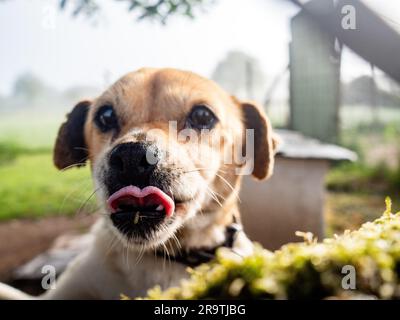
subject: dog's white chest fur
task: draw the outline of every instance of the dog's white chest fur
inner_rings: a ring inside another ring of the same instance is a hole
[[[168,260],[167,256],[163,257],[157,256],[151,253],[146,253],[142,255],[138,254],[120,252],[114,259],[108,259],[106,263],[109,273],[111,270],[111,276],[109,280],[109,287],[113,287],[113,293],[114,297],[102,297],[105,298],[119,298],[121,293],[130,297],[142,297],[146,296],[148,290],[158,285],[163,289],[173,286],[178,285],[180,281],[188,276],[186,270],[187,266],[173,261]],[[118,297],[115,297],[115,292],[119,292]]]
[[[95,241],[87,251],[76,258],[69,266],[66,271],[60,278],[56,285],[56,290],[49,290],[43,298],[58,299],[120,299],[122,294],[132,298],[144,297],[149,289],[157,285],[164,289],[179,284],[180,280],[188,276],[185,265],[172,261],[168,260],[168,256],[161,257],[149,252],[142,254],[138,252],[129,251],[118,243],[113,246],[113,242],[109,240],[109,235],[102,225],[100,220],[95,228],[97,236]]]
[[[145,297],[148,290],[158,285],[163,289],[178,285],[181,280],[188,277],[187,266],[178,262],[168,260],[168,256],[160,257],[149,251],[143,254],[133,251],[129,251],[113,238],[101,219],[94,228],[96,240],[88,250],[73,261],[58,281],[56,290],[49,290],[42,298],[53,299],[120,299],[122,294],[132,298]],[[239,233],[234,245],[235,251],[241,255],[251,254],[253,246],[244,233]]]

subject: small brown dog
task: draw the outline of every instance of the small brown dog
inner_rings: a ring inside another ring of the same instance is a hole
[[[242,103],[229,95],[213,82],[192,73],[170,69],[142,69],[122,77],[96,100],[78,103],[60,129],[54,152],[54,164],[60,169],[83,165],[89,160],[97,194],[104,213],[93,229],[95,240],[92,246],[72,262],[56,283],[56,289],[50,290],[41,298],[58,299],[118,299],[122,293],[132,297],[145,295],[148,289],[157,284],[164,288],[177,284],[186,275],[185,268],[209,261],[218,247],[225,246],[242,255],[252,252],[252,245],[240,228],[240,218],[236,201],[242,174],[251,173],[260,180],[272,175],[275,143],[270,123],[261,109],[252,103]],[[5,285],[0,285],[0,298],[27,298],[27,296]],[[244,165],[236,156],[247,150],[254,151]],[[254,130],[253,139],[247,139],[246,129]]]

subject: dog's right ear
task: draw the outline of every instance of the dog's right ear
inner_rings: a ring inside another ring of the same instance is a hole
[[[67,116],[67,121],[62,124],[59,130],[55,145],[53,157],[55,166],[59,169],[65,169],[74,166],[84,166],[88,155],[84,134],[84,127],[90,104],[90,101],[82,101],[76,105],[73,109]]]
[[[254,130],[254,166],[252,174],[256,178],[260,180],[269,178],[272,175],[274,166],[274,158],[277,147],[279,143],[279,140],[273,132],[270,122],[263,110],[261,106],[253,102],[241,102],[233,96],[233,100],[241,109],[243,117],[243,121],[246,129]]]

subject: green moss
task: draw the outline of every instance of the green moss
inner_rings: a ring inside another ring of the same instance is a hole
[[[215,261],[190,270],[190,278],[182,281],[181,286],[163,291],[158,287],[154,288],[148,292],[147,299],[240,299],[244,298],[291,299],[320,299],[332,297],[347,298],[352,298],[360,296],[368,296],[384,299],[400,299],[400,213],[391,214],[391,202],[387,199],[387,209],[382,217],[372,222],[365,223],[358,231],[346,232],[342,235],[333,239],[326,239],[321,243],[309,240],[303,243],[292,243],[284,246],[276,252],[270,252],[256,245],[254,255],[242,258],[227,249],[219,249]],[[342,288],[342,279],[347,273],[342,274],[342,268],[347,265],[354,266],[356,273],[356,290],[346,290]]]

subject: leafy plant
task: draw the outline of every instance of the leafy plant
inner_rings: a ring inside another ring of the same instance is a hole
[[[128,11],[137,13],[138,20],[149,19],[159,21],[164,24],[171,16],[178,15],[194,18],[196,10],[200,8],[204,8],[205,5],[210,3],[210,0],[155,0],[151,1],[147,0],[117,0],[120,2],[126,3]],[[101,8],[99,1],[93,0],[81,0],[79,1],[74,1],[74,6],[72,14],[76,16],[83,14],[91,16],[99,12]],[[69,0],[60,0],[60,8],[64,10],[71,1]]]

